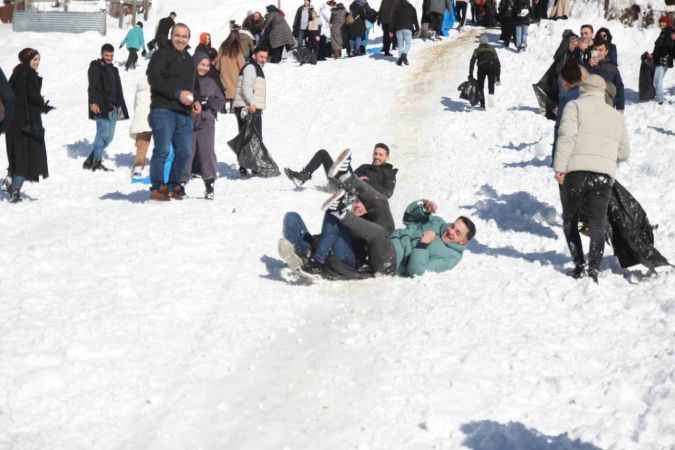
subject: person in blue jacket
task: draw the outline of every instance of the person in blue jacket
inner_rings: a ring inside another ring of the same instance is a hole
[[[145,44],[143,28],[143,24],[139,21],[127,34],[125,38],[119,46],[120,50],[125,44],[129,53],[128,58],[125,64],[125,68],[128,72],[129,68],[135,69],[138,58],[138,54],[139,50],[145,53]]]

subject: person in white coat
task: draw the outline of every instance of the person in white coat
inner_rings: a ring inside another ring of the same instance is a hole
[[[135,140],[136,154],[132,167],[132,176],[141,176],[143,169],[146,164],[146,157],[152,136],[152,131],[148,119],[150,111],[151,97],[151,90],[147,78],[143,77],[137,84],[134,103],[134,116],[130,128],[130,137]]]
[[[331,27],[330,22],[332,10],[336,3],[334,0],[329,0],[322,5],[319,11],[321,22],[321,28],[319,56],[318,60],[325,60],[327,56],[330,56],[331,52],[331,48],[330,44],[331,40]]]

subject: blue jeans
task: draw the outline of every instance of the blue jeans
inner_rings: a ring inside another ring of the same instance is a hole
[[[356,269],[356,258],[353,251],[351,239],[349,235],[336,218],[331,215],[326,214],[324,218],[324,223],[322,227],[322,233],[320,241],[312,257],[318,262],[323,264],[329,255],[334,255],[344,263],[355,269]],[[300,215],[295,212],[289,212],[284,216],[283,225],[283,237],[293,244],[296,252],[301,255],[309,255],[311,251],[311,241],[312,237]]]
[[[360,48],[362,45],[362,37],[359,36],[354,39],[350,41],[350,46],[352,54],[354,54],[354,52],[358,52]]]
[[[528,29],[529,25],[525,24],[521,25],[515,25],[516,43],[516,48],[520,49],[526,47],[527,43]]]
[[[662,103],[664,100],[664,95],[663,82],[665,75],[668,70],[668,66],[658,65],[655,67],[654,80],[654,86],[656,95],[655,98],[658,103]]]
[[[297,41],[298,39],[297,46],[299,48],[305,47],[305,38],[308,33],[304,30],[298,30],[298,34]]]
[[[17,175],[13,176],[12,175],[11,189],[16,192],[21,190],[26,178],[22,176]]]
[[[112,141],[114,137],[116,122],[118,117],[116,109],[113,109],[113,111],[109,112],[107,118],[96,118],[96,136],[94,140],[92,153],[94,161],[101,161],[103,156],[104,151]]]
[[[152,109],[149,116],[149,123],[151,127],[155,144],[150,164],[150,176],[152,184],[152,189],[158,189],[164,182],[164,167],[169,154],[169,147],[173,146],[174,158],[167,183],[171,187],[177,185],[183,179],[187,164],[192,152],[192,144],[193,124],[191,116],[166,109]]]
[[[397,42],[398,40],[399,55],[408,54],[411,48],[412,42],[412,31],[407,29],[404,29],[396,31]]]

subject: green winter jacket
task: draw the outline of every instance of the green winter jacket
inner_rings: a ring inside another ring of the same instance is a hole
[[[120,47],[126,44],[127,49],[145,50],[145,46],[143,28],[136,25],[128,32],[125,38],[120,45]]]
[[[423,275],[426,271],[437,272],[442,272],[450,270],[458,264],[462,257],[465,246],[453,243],[447,244],[440,238],[449,226],[442,218],[430,214],[425,211],[422,200],[410,204],[406,210],[403,220],[406,227],[394,231],[390,238],[396,254],[396,270],[398,275],[405,276]],[[423,234],[427,229],[435,232],[438,238],[426,246],[419,242]]]

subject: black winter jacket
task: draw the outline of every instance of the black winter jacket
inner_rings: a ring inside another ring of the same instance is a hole
[[[122,86],[118,69],[112,64],[106,64],[102,59],[98,59],[91,62],[88,71],[88,110],[89,119],[94,120],[98,118],[105,118],[115,107],[119,108],[118,120],[124,120],[129,118],[127,107],[125,103]],[[94,114],[89,107],[92,103],[99,106],[101,114]]]
[[[401,0],[393,15],[393,30],[397,31],[406,29],[411,30],[414,35],[419,29],[419,23],[416,10],[414,6],[406,0]]]
[[[395,11],[398,7],[400,0],[382,0],[379,11],[378,16],[378,23],[389,25],[393,24],[393,16]]]
[[[673,55],[675,51],[675,44],[671,37],[671,33],[674,31],[670,28],[666,28],[661,31],[661,33],[655,42],[653,54],[653,60],[655,65],[665,66],[669,68],[673,68]]]
[[[169,33],[175,24],[175,21],[169,16],[160,20],[156,32],[155,39],[159,41],[160,40],[165,40],[169,39]]]
[[[358,167],[355,172],[357,177],[367,177],[366,182],[379,192],[390,198],[393,194],[396,184],[396,178],[398,170],[394,168],[391,164],[386,163],[380,166],[376,166],[372,164],[364,164]]]
[[[587,68],[590,73],[599,75],[607,82],[613,83],[616,88],[616,95],[614,99],[614,107],[618,110],[624,110],[625,106],[625,100],[624,85],[619,71],[616,65],[613,64],[607,60],[602,60],[597,66],[593,67],[589,65]]]
[[[148,81],[151,87],[151,109],[167,109],[189,115],[192,107],[183,105],[179,100],[179,92],[184,90],[194,93],[195,77],[195,65],[191,56],[186,50],[180,53],[172,46],[158,50],[153,55],[147,70]]]
[[[530,23],[531,7],[530,0],[515,0],[513,8],[513,23],[516,25],[527,25]],[[523,16],[521,13],[523,10],[527,10],[527,14]]]

